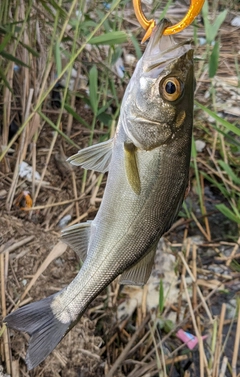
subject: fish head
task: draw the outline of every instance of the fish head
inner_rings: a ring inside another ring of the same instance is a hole
[[[144,53],[137,65],[134,73],[129,84],[124,97],[125,105],[124,129],[128,137],[138,148],[148,150],[170,142],[184,133],[192,131],[193,107],[194,80],[193,65],[193,51],[190,41],[185,41],[180,43],[176,42],[172,36],[164,36],[163,31],[170,24],[168,20],[164,19],[154,29],[152,35]]]

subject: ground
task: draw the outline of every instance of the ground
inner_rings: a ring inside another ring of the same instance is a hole
[[[193,158],[190,171],[191,189],[185,204],[190,216],[183,209],[176,222],[159,244],[154,268],[148,284],[143,288],[121,287],[116,280],[94,300],[80,321],[67,335],[48,358],[32,371],[28,372],[24,361],[27,349],[28,335],[1,328],[0,376],[10,376],[83,377],[104,376],[108,377],[193,376],[223,377],[240,375],[240,366],[239,263],[239,225],[216,210],[215,204],[228,203],[222,191],[215,185],[211,185],[202,172],[214,178],[214,169],[220,174],[216,162],[227,148],[217,152],[213,159],[208,158],[222,141],[221,137],[214,139],[211,118],[196,107],[194,138],[203,142],[203,147],[198,149],[196,160],[200,173],[200,183],[205,212],[204,216],[199,200],[197,179]],[[93,131],[73,117],[68,134],[69,114],[63,113],[60,127],[76,144],[71,146],[61,135],[54,134],[51,126],[36,112],[32,127],[39,132],[36,144],[32,135],[26,134],[16,139],[0,168],[0,242],[1,308],[3,318],[17,306],[44,298],[60,290],[72,281],[81,267],[78,257],[69,247],[64,248],[60,242],[61,220],[69,214],[68,224],[94,219],[101,202],[107,177],[94,172],[85,173],[81,168],[72,168],[65,159],[88,145],[90,136],[96,142],[109,138],[115,127],[115,122],[109,128],[98,120]],[[209,79],[207,69],[201,67],[205,47],[198,45],[196,52],[196,100],[209,107],[209,86],[215,89],[216,112],[228,121],[239,127],[239,80],[236,67],[239,61],[239,29],[231,25],[231,20],[240,13],[237,6],[228,15],[221,29],[221,43],[219,67],[213,80]],[[134,54],[132,45],[129,41],[124,47],[123,61],[126,68],[125,80],[114,77],[119,102],[137,61],[130,63],[128,54]],[[36,182],[17,176],[15,167],[21,162],[20,155],[36,171],[43,175],[43,183],[38,193]],[[93,117],[91,109],[83,101],[85,89],[79,89],[74,105],[76,113],[80,115],[87,124],[91,124]],[[50,92],[43,109],[53,123],[57,123],[59,110]],[[176,336],[179,328],[197,336],[198,344],[192,351]],[[20,90],[11,109],[11,121],[22,104]],[[35,197],[32,212],[27,207],[26,198],[22,197],[24,191],[29,191],[31,196]],[[93,51],[84,55],[84,59],[99,62],[100,57]],[[234,180],[227,181],[229,190],[240,190]],[[180,38],[193,37],[193,28],[188,28]],[[205,37],[205,32],[200,19],[198,37]],[[117,105],[114,101],[111,110],[113,114]],[[231,153],[236,160],[240,154]],[[208,335],[202,342],[201,335]],[[228,179],[223,173],[223,181]],[[20,75],[16,80],[24,79]],[[173,16],[175,8],[171,7]]]

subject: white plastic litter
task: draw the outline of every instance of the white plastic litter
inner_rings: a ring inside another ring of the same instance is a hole
[[[236,16],[236,18],[235,16],[231,22],[232,27],[233,26],[240,27],[240,17],[238,16]]]
[[[63,228],[71,221],[72,217],[69,213],[68,215],[64,216],[59,222],[58,224],[59,228]]]
[[[33,169],[29,164],[24,161],[23,160],[20,164],[19,169],[19,175],[21,178],[25,178],[30,182],[32,182],[33,170]],[[36,181],[39,181],[41,177],[39,173],[36,171],[35,170],[34,176]]]
[[[196,148],[197,152],[202,152],[206,145],[206,143],[204,141],[200,140],[196,140],[195,143]]]

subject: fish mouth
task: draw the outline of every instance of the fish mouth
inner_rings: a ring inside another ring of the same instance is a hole
[[[163,35],[164,30],[173,24],[167,19],[162,19],[158,25],[156,25],[150,38],[150,40],[143,55],[144,71],[148,72],[159,66],[164,65],[170,61],[180,57],[192,49],[191,44],[193,40],[187,40],[180,42],[176,42],[172,35]]]

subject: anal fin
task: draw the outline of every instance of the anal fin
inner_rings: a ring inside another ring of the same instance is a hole
[[[132,143],[124,143],[124,151],[125,165],[126,173],[128,181],[134,192],[138,195],[139,195],[141,191],[141,187],[139,173],[136,158],[136,148],[134,144]]]
[[[88,170],[92,170],[103,173],[108,171],[110,162],[111,161],[113,144],[113,138],[106,141],[86,148],[81,150],[76,154],[72,156],[67,159],[71,164],[76,165]]]
[[[83,262],[86,259],[88,247],[91,231],[91,221],[83,223],[81,223],[65,228],[61,233],[61,240],[76,252],[76,253]]]
[[[147,280],[148,280],[151,273],[156,251],[157,245],[157,243],[154,243],[149,252],[136,264],[134,266],[123,272],[123,274],[121,275],[119,283],[121,284],[136,285],[142,285],[146,284]]]

